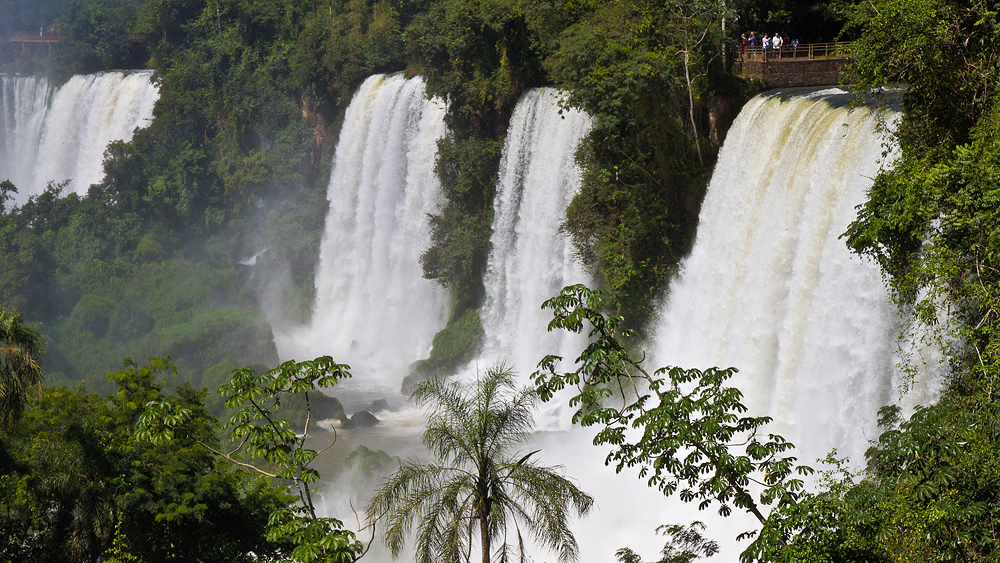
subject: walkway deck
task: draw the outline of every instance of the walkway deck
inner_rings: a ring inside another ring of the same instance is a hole
[[[760,80],[765,88],[836,85],[840,83],[840,73],[847,59],[844,48],[850,43],[818,43],[805,45],[783,47],[779,50],[764,50],[759,47],[749,48],[733,62],[732,71],[747,78]]]
[[[4,41],[15,43],[58,43],[64,39],[65,35],[60,33],[48,31],[42,31],[38,32],[14,32],[4,37]]]
[[[39,32],[14,32],[0,38],[1,45],[0,50],[0,62],[8,62],[7,59],[21,60],[22,61],[50,56],[52,45],[59,43],[67,36],[63,34],[44,30]]]

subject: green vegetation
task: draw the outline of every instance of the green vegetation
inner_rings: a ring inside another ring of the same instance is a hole
[[[348,562],[355,560],[363,549],[352,532],[343,529],[341,521],[317,515],[311,485],[320,478],[320,472],[309,466],[319,452],[304,447],[314,415],[309,392],[335,385],[339,380],[350,377],[348,366],[336,363],[328,356],[310,361],[284,363],[274,369],[259,373],[250,367],[233,370],[230,381],[219,387],[219,393],[225,397],[225,406],[235,411],[223,427],[232,430],[228,437],[236,446],[230,449],[190,434],[190,422],[198,412],[187,405],[154,400],[147,403],[135,426],[135,438],[160,446],[172,444],[179,439],[191,440],[217,459],[251,472],[288,483],[297,503],[274,507],[268,517],[266,538],[269,543],[286,546],[292,561]],[[290,398],[300,398],[305,405],[305,421],[295,429],[291,422],[282,416]]]
[[[526,558],[523,530],[532,534],[539,543],[555,551],[562,563],[577,559],[578,547],[568,524],[571,515],[585,516],[594,500],[557,472],[530,459],[538,450],[525,454],[516,450],[534,429],[532,412],[538,398],[534,388],[516,389],[512,370],[502,365],[490,367],[471,384],[447,383],[439,377],[420,384],[412,399],[431,408],[422,441],[436,461],[430,464],[407,460],[378,490],[367,507],[368,522],[383,526],[384,542],[394,557],[400,553],[411,530],[416,530],[416,562],[421,563],[460,563],[471,559],[476,524],[483,563]]]
[[[24,323],[21,315],[10,310],[0,309],[0,437],[16,428],[20,421],[31,392],[41,383],[42,372],[38,359],[44,351],[44,343],[39,333]]]
[[[991,399],[1000,364],[1000,326],[996,306],[1000,285],[997,254],[1000,233],[997,222],[1000,169],[1000,54],[1000,24],[994,3],[965,4],[954,2],[925,1],[906,3],[885,1],[878,16],[872,19],[865,37],[856,45],[852,76],[862,85],[874,87],[905,81],[904,111],[897,135],[901,153],[893,169],[879,174],[857,219],[848,232],[848,243],[858,252],[878,260],[899,303],[937,332],[953,361],[952,391],[965,395],[985,394]],[[879,49],[875,44],[891,33],[897,38],[888,49]]]
[[[129,560],[123,553],[150,562],[176,559],[227,562],[252,561],[251,551],[267,558],[283,554],[286,546],[265,541],[269,513],[286,505],[292,499],[273,484],[237,472],[216,460],[200,443],[219,448],[215,422],[202,407],[205,394],[184,385],[168,396],[157,380],[174,369],[167,363],[157,359],[142,367],[127,359],[122,370],[108,374],[116,392],[103,397],[80,387],[44,387],[26,410],[21,425],[0,440],[0,554],[2,560],[48,562],[95,561],[117,541],[118,559]],[[167,403],[190,413],[172,443],[155,446],[138,439],[134,432],[150,401]]]
[[[704,537],[703,532],[707,529],[703,523],[696,521],[685,527],[678,525],[665,525],[658,527],[657,532],[669,538],[661,553],[661,557],[657,563],[691,563],[703,557],[710,557],[719,551],[718,543]],[[615,553],[619,563],[642,563],[641,557],[635,552],[629,548],[621,548]]]
[[[9,199],[18,187],[0,177],[0,303],[24,311],[50,345],[42,361],[50,385],[28,393],[39,374],[19,369],[40,354],[40,340],[14,313],[5,313],[0,362],[0,559],[31,561],[168,560],[240,561],[272,557],[354,559],[358,546],[335,520],[317,518],[310,501],[311,453],[285,423],[252,424],[279,404],[291,424],[308,425],[322,406],[305,398],[306,387],[344,375],[333,363],[280,367],[259,298],[266,288],[240,261],[258,253],[261,267],[284,274],[292,287],[274,307],[288,322],[305,320],[311,307],[313,270],[327,205],[324,191],[339,120],[358,83],[374,71],[425,75],[430,93],[447,98],[449,134],[439,145],[437,168],[448,203],[432,218],[433,244],[422,257],[425,274],[452,289],[451,319],[410,381],[447,372],[469,360],[477,347],[496,173],[509,115],[524,89],[545,84],[569,90],[568,104],[589,112],[595,123],[579,154],[584,182],[562,225],[607,292],[603,301],[579,288],[554,302],[563,329],[584,330],[584,319],[598,327],[580,372],[550,373],[540,379],[543,396],[561,386],[584,381],[578,420],[602,429],[598,439],[616,446],[610,461],[640,466],[662,492],[754,514],[759,522],[743,561],[990,561],[997,557],[1000,432],[998,428],[1000,194],[1000,24],[997,1],[915,0],[725,3],[707,0],[562,2],[495,0],[10,0],[0,3],[0,33],[55,27],[67,36],[48,61],[7,62],[11,54],[0,51],[3,70],[45,73],[58,82],[73,73],[115,68],[153,68],[162,93],[152,125],[106,152],[107,177],[84,197],[61,194],[57,185],[12,210]],[[757,437],[740,453],[719,446],[752,433],[765,419],[743,413],[740,394],[726,384],[733,370],[651,372],[632,359],[626,328],[642,330],[651,306],[691,243],[700,200],[730,113],[756,90],[726,70],[736,36],[747,30],[857,39],[848,77],[861,88],[903,85],[903,115],[896,131],[900,157],[891,169],[880,173],[846,238],[852,249],[878,261],[902,310],[935,331],[952,370],[943,399],[905,419],[892,406],[883,411],[883,431],[858,475],[834,458],[814,492],[802,492],[790,444],[777,437]],[[279,481],[257,480],[211,452],[227,452],[212,414],[227,413],[226,398],[236,415],[261,471]],[[711,544],[694,527],[670,527],[662,561],[689,561],[709,553]],[[600,403],[627,370],[644,381],[621,412]],[[357,449],[350,460],[362,473],[386,470],[388,454]],[[390,544],[400,545],[408,528],[438,531],[399,515]],[[104,381],[121,358],[165,355],[177,363],[126,364]],[[434,501],[448,516],[464,516],[454,495]],[[636,423],[650,435],[628,442],[623,428]],[[275,483],[292,484],[300,494],[298,509]],[[197,390],[222,386],[237,370],[225,398]],[[297,392],[261,407],[252,402],[288,390]],[[329,399],[324,416],[344,417],[338,403]],[[510,475],[532,465],[530,456],[509,465]],[[312,369],[332,371],[318,379],[294,379]],[[459,453],[431,440],[449,462]],[[499,529],[485,528],[488,549]],[[621,560],[639,561],[638,555],[623,549]],[[450,548],[472,541],[461,533]]]
[[[403,379],[402,390],[404,394],[412,393],[418,384],[435,376],[447,375],[467,364],[474,358],[474,353],[479,346],[482,329],[479,309],[468,309],[457,321],[450,322],[433,338],[431,355],[428,359],[416,362],[411,368],[411,373]]]
[[[363,445],[358,447],[345,457],[345,464],[363,475],[368,476],[390,472],[393,468],[395,460],[385,452],[381,450],[372,450]]]

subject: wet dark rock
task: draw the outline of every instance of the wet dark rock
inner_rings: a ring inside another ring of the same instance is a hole
[[[318,420],[337,418],[338,414],[344,412],[343,406],[338,399],[322,394],[314,394],[310,393],[310,401],[314,418]]]
[[[378,425],[380,420],[368,411],[358,411],[351,416],[344,424],[344,429],[350,429],[369,428]]]

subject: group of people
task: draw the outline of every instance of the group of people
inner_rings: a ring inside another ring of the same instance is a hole
[[[747,47],[751,48],[762,47],[765,51],[772,50],[779,50],[784,46],[797,47],[800,41],[796,38],[790,39],[777,33],[772,35],[764,34],[762,38],[757,36],[755,32],[751,32],[749,38],[745,34],[741,34],[741,54],[745,52]]]

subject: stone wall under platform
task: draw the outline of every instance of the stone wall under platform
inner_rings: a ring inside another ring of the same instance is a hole
[[[834,85],[841,83],[840,74],[846,59],[841,57],[809,60],[805,59],[771,60],[767,61],[741,60],[734,61],[733,71],[747,78],[758,80],[762,83],[764,88],[775,88]]]

